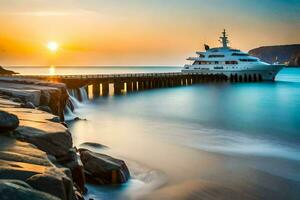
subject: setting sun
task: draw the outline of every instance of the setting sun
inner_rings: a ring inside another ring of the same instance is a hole
[[[59,46],[57,42],[53,41],[47,43],[47,48],[52,52],[56,52],[58,50]]]

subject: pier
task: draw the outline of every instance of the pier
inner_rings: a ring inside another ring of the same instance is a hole
[[[141,73],[119,74],[109,74],[87,75],[32,75],[34,76],[21,75],[13,76],[16,77],[28,78],[46,80],[53,82],[60,82],[66,84],[67,88],[72,89],[76,89],[84,87],[88,90],[87,87],[92,86],[92,89],[88,92],[92,92],[94,97],[97,96],[106,96],[111,93],[116,94],[121,94],[125,92],[139,91],[152,89],[159,88],[172,87],[185,86],[194,84],[198,83],[221,82],[225,82],[229,80],[228,77],[222,74],[208,75],[201,74],[195,73],[187,73],[176,72],[172,73]]]
[[[175,72],[173,73],[141,73],[119,74],[108,74],[86,75],[17,75],[12,77],[15,77],[37,79],[45,80],[53,82],[60,82],[66,84],[67,88],[72,89],[86,88],[87,94],[92,93],[93,97],[102,96],[106,96],[110,94],[116,94],[116,95],[128,92],[170,87],[186,86],[189,85],[202,83],[231,82],[256,82],[261,81],[261,76],[253,76],[252,78],[250,74],[244,77],[233,75],[229,77],[223,74],[210,74],[188,73]]]

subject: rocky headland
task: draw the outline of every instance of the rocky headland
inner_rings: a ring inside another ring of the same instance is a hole
[[[8,75],[19,74],[13,71],[4,69],[1,65],[0,68],[0,75]]]
[[[64,122],[64,108],[69,103],[67,89],[65,85],[60,83],[52,83],[44,81],[9,77],[0,77],[0,199],[24,199],[28,200],[43,199],[51,200],[49,199],[75,200],[84,199],[84,194],[88,191],[85,187],[86,181],[98,184],[120,184],[126,182],[130,177],[129,171],[124,161],[117,159],[85,149],[78,149],[73,146],[72,135]]]
[[[292,45],[287,45],[269,46],[265,46],[253,49],[249,51],[249,54],[259,58],[264,61],[268,63],[273,63],[278,62],[282,64],[286,64],[289,66],[300,66],[300,44],[294,44]]]

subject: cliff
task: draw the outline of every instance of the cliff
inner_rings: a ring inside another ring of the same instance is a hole
[[[66,86],[61,83],[52,83],[44,81],[29,79],[24,79],[16,77],[0,77],[0,94],[4,95],[8,97],[13,101],[20,103],[22,107],[27,108],[37,108],[40,110],[46,111],[55,115],[58,115],[63,122],[64,118],[64,109],[69,97],[67,91]]]
[[[0,75],[8,75],[19,74],[13,71],[4,69],[1,65],[0,68]]]
[[[278,62],[282,64],[286,64],[290,66],[300,66],[300,44],[292,44],[294,45],[289,45],[269,46],[265,46],[253,49],[249,51],[249,54],[253,56],[257,57],[264,61],[268,63],[271,63]]]

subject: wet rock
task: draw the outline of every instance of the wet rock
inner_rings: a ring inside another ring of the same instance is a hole
[[[53,176],[37,174],[38,175],[35,175],[26,180],[26,182],[34,188],[40,191],[46,192],[53,195],[58,197],[61,199],[66,199],[66,194],[64,186],[62,181],[57,178]]]
[[[86,142],[79,145],[81,146],[85,147],[84,146],[88,147],[99,148],[109,148],[107,146],[97,143],[90,142]]]
[[[77,121],[81,120],[81,118],[77,117],[76,117],[72,120]]]
[[[49,121],[59,123],[61,122],[59,117],[57,116],[54,117],[50,119],[49,120]]]
[[[66,106],[68,106],[72,112],[73,112],[75,108],[71,100],[69,99],[68,98]]]
[[[35,107],[33,103],[31,102],[25,102],[27,103],[23,103],[22,102],[21,107],[26,108],[34,109]]]
[[[26,181],[29,185],[38,190],[41,191],[45,192],[64,200],[70,200],[74,199],[75,193],[73,190],[73,184],[71,179],[70,179],[66,176],[61,175],[57,175],[53,173],[47,173],[43,174],[37,174],[27,179]]]
[[[76,200],[84,200],[84,198],[82,194],[78,191],[75,191]]]
[[[102,154],[93,152],[86,149],[79,149],[80,157],[82,161],[84,168],[87,180],[100,184],[119,184],[124,183],[129,179],[130,175],[129,171],[124,161]]]
[[[47,91],[42,91],[41,94],[40,101],[40,105],[45,106],[49,105],[51,98],[51,94]]]
[[[16,97],[13,97],[9,99],[12,101],[18,103],[23,103],[23,102],[20,98]]]
[[[0,110],[0,133],[3,132],[11,131],[15,129],[19,126],[19,120],[17,116],[13,114],[11,114],[7,112]]]
[[[77,149],[73,148],[69,150],[69,160],[62,163],[61,162],[62,166],[63,166],[71,170],[73,180],[77,187],[81,193],[84,193],[85,189],[85,183],[84,168],[80,158],[77,154],[76,150]]]
[[[67,123],[63,122],[60,122],[60,125],[61,123],[64,127],[68,128],[68,127]]]
[[[0,179],[13,179],[18,180],[25,181],[31,185],[35,189],[49,193],[59,197],[64,200],[66,199],[71,200],[75,195],[73,188],[73,183],[71,179],[71,173],[69,169],[63,168],[58,168],[48,159],[48,155],[44,152],[38,149],[33,145],[25,142],[17,141],[16,139],[9,137],[0,135]]]
[[[38,110],[44,111],[50,113],[52,113],[52,111],[50,107],[48,106],[40,106],[39,105]]]
[[[68,155],[69,150],[72,146],[72,138],[70,132],[63,126],[57,123],[53,124],[49,122],[48,124],[44,124],[37,128],[26,126],[21,126],[16,130],[15,135],[20,139],[33,144],[45,152],[54,156],[58,159],[63,158]]]
[[[13,180],[0,180],[0,199],[5,200],[59,200],[59,198],[58,198],[46,193],[38,191],[34,189],[24,182],[23,181]]]

